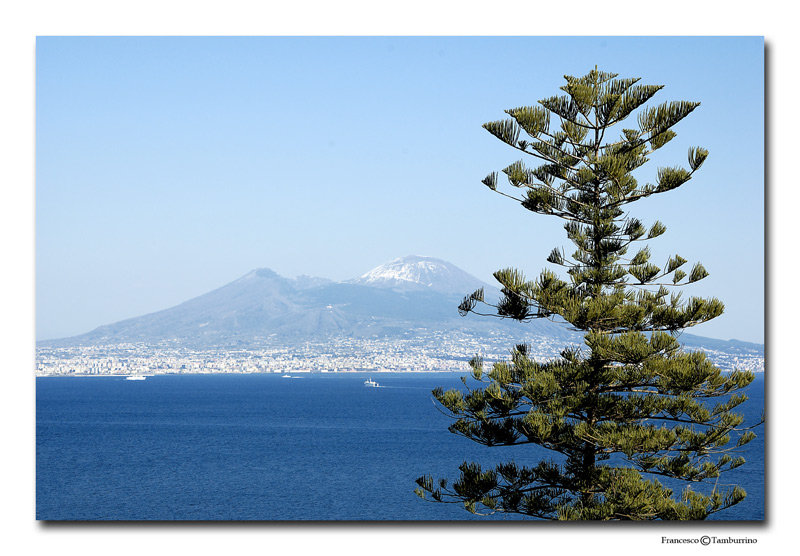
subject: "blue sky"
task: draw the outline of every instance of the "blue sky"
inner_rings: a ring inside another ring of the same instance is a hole
[[[685,290],[685,295],[716,296],[726,304],[726,315],[690,331],[705,336],[764,341],[764,43],[760,37],[634,38],[331,37],[239,38],[103,38],[39,37],[36,46],[36,321],[38,339],[75,335],[105,324],[169,307],[234,280],[254,268],[267,267],[287,277],[306,274],[340,280],[355,277],[392,258],[412,254],[440,257],[489,282],[494,270],[512,265],[535,277],[554,246],[569,246],[559,220],[530,213],[486,189],[479,180],[517,160],[517,154],[481,128],[483,122],[505,118],[504,110],[558,94],[565,74],[582,75],[594,67],[666,86],[653,101],[696,100],[702,105],[675,129],[679,135],[640,172],[640,181],[654,180],[656,166],[685,165],[688,146],[702,145],[712,153],[703,168],[681,189],[630,206],[632,216],[665,222],[668,232],[651,244],[657,263],[675,253],[704,264],[711,277]]]

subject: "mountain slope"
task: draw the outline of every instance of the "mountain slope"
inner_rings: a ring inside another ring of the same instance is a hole
[[[224,286],[165,310],[103,326],[80,336],[39,342],[42,347],[115,344],[135,342],[149,343],[168,342],[188,347],[259,346],[268,338],[289,346],[313,340],[329,340],[337,338],[408,338],[410,331],[450,338],[469,336],[477,340],[505,338],[502,345],[524,342],[548,342],[560,349],[569,344],[582,344],[582,336],[564,325],[542,319],[523,324],[508,319],[482,318],[475,315],[459,317],[456,306],[464,296],[481,287],[485,288],[488,299],[497,299],[500,291],[447,262],[429,257],[410,256],[390,261],[352,280],[338,282],[305,276],[287,279],[268,269],[255,270]],[[763,351],[763,346],[707,339],[686,334],[682,340],[688,346],[746,355]]]
[[[292,341],[328,338],[334,336],[357,337],[385,337],[419,328],[449,332],[456,330],[479,336],[507,331],[519,335],[521,325],[507,320],[460,317],[456,309],[460,298],[483,286],[493,296],[500,295],[498,291],[448,262],[428,257],[411,256],[393,260],[353,280],[338,282],[305,276],[287,279],[268,269],[257,269],[222,287],[165,310],[103,326],[84,334],[70,338],[40,342],[41,346],[58,346],[167,341],[173,340],[186,345],[229,345],[232,341],[247,344],[269,336]],[[576,337],[564,328],[549,322],[525,324],[525,332],[572,341]]]
[[[268,327],[271,320],[300,309],[295,297],[298,289],[294,283],[268,269],[257,269],[227,285],[168,309],[100,327],[88,333],[75,337],[75,341],[86,342],[152,341],[161,339],[184,338],[195,335],[199,337],[225,330],[234,331]]]

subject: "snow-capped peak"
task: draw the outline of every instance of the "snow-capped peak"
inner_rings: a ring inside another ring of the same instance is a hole
[[[418,256],[408,256],[394,259],[375,268],[352,281],[357,284],[378,287],[405,290],[428,290],[465,295],[484,285],[482,282],[452,264],[437,258]]]

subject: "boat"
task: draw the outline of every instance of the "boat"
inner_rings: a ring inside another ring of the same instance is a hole
[[[364,385],[367,387],[379,387],[379,385],[376,381],[372,381],[370,377],[368,380],[364,382]]]
[[[142,381],[146,379],[146,376],[130,375],[126,377],[126,380],[140,380]]]

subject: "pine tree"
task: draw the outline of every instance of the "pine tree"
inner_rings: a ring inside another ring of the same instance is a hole
[[[514,347],[509,360],[497,362],[487,371],[480,356],[470,360],[473,378],[486,386],[433,392],[443,409],[454,418],[450,431],[487,446],[537,445],[553,452],[551,459],[525,466],[512,461],[485,470],[479,463],[463,463],[455,483],[426,476],[417,479],[417,494],[441,502],[459,503],[473,513],[510,512],[543,519],[582,520],[698,520],[739,503],[746,495],[741,487],[719,487],[720,474],[745,463],[734,452],[756,436],[733,410],[748,398],[741,392],[755,377],[750,371],[721,372],[702,352],[686,352],[675,338],[682,330],[718,317],[725,309],[719,299],[682,298],[679,287],[702,280],[708,273],[699,262],[687,269],[687,261],[676,253],[662,267],[652,263],[647,241],[663,235],[667,228],[657,221],[647,227],[624,210],[632,202],[675,189],[690,180],[709,154],[703,147],[688,148],[688,167],[658,168],[655,183],[640,184],[633,174],[677,134],[672,129],[700,104],[682,101],[644,107],[662,87],[595,70],[582,77],[565,76],[564,95],[543,99],[538,104],[505,111],[512,118],[482,126],[507,145],[537,160],[534,168],[517,161],[502,171],[519,195],[499,192],[497,172],[482,180],[491,190],[512,198],[531,212],[561,218],[575,253],[556,248],[546,260],[565,269],[566,278],[546,269],[533,281],[516,269],[504,269],[493,274],[502,287],[502,297],[495,305],[486,302],[482,289],[465,298],[458,311],[479,314],[478,307],[491,306],[495,316],[523,321],[549,317],[584,333],[585,347],[564,349],[559,359],[534,360],[525,344]]]

